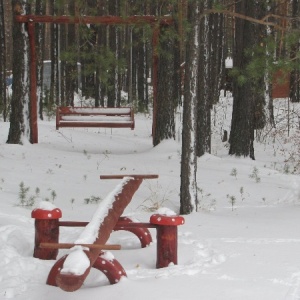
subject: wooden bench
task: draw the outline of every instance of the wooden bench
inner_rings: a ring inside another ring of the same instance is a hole
[[[87,127],[120,128],[129,128],[134,129],[135,125],[133,109],[130,107],[113,108],[93,107],[57,107],[56,116],[56,127],[57,131],[60,127]]]

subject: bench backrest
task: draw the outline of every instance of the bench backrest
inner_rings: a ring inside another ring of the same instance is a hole
[[[63,114],[72,115],[113,115],[111,116],[131,115],[132,110],[131,107],[112,108],[94,107],[58,107],[59,116],[60,115],[65,115]]]
[[[99,107],[58,107],[56,114],[56,129],[59,129],[59,127],[93,127],[116,128],[129,128],[134,129],[135,124],[134,119],[134,115],[132,107],[107,108]],[[102,117],[97,119],[96,117]]]

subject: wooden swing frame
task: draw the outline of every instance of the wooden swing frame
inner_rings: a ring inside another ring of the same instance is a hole
[[[157,46],[158,46],[160,30],[161,26],[166,26],[173,25],[174,21],[172,17],[168,16],[161,17],[151,16],[131,16],[127,17],[109,16],[65,16],[33,15],[15,15],[15,21],[21,23],[27,23],[30,49],[30,132],[31,130],[30,138],[30,144],[38,143],[38,128],[37,97],[36,60],[35,24],[38,23],[73,24],[91,24],[114,25],[137,25],[141,26],[148,25],[152,26],[152,42],[153,52],[152,56],[153,78],[153,112],[152,135],[153,141],[155,138],[155,128],[157,112],[157,96],[158,74],[158,55]]]

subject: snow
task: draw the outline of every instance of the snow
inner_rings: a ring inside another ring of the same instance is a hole
[[[84,229],[81,233],[79,237],[75,242],[75,244],[93,244],[98,236],[98,233],[100,226],[104,220],[104,218],[108,216],[109,211],[112,207],[113,202],[118,194],[122,191],[123,187],[128,181],[131,177],[124,177],[121,183],[101,202],[88,225]],[[71,273],[77,275],[82,275],[90,265],[90,261],[84,251],[84,247],[78,246],[72,247],[71,253],[67,257],[63,265],[63,270],[62,268],[61,273]]]
[[[293,148],[297,137],[292,135],[296,127],[290,126],[291,136],[287,137],[285,126],[286,100],[277,100],[275,112],[281,120],[277,127],[277,134],[261,143],[255,142],[256,161],[245,158],[236,158],[228,155],[228,144],[220,142],[223,129],[229,130],[231,98],[226,98],[214,109],[212,154],[207,154],[198,159],[197,175],[199,191],[200,211],[184,217],[186,223],[178,227],[178,264],[156,270],[156,229],[150,229],[154,243],[142,249],[138,238],[130,232],[120,231],[112,232],[108,244],[122,244],[122,250],[105,252],[107,258],[119,260],[128,275],[115,285],[109,285],[107,278],[99,271],[93,269],[80,289],[72,294],[55,287],[46,285],[47,275],[56,261],[45,261],[33,258],[34,236],[34,220],[30,217],[33,208],[19,205],[20,182],[29,188],[25,199],[34,198],[36,207],[47,210],[58,208],[62,210],[62,220],[91,221],[96,214],[98,223],[101,218],[97,206],[108,209],[105,196],[115,192],[123,180],[99,180],[100,174],[159,174],[159,178],[144,181],[125,210],[125,215],[140,222],[149,222],[150,216],[159,213],[171,216],[179,211],[181,141],[164,141],[156,147],[152,147],[151,132],[151,117],[143,114],[135,114],[136,127],[134,131],[125,129],[65,128],[55,131],[55,120],[39,122],[39,143],[34,145],[27,143],[23,145],[6,145],[9,123],[1,122],[0,147],[0,299],[45,300],[103,299],[146,300],[154,299],[171,300],[177,299],[270,300],[300,300],[300,237],[299,224],[300,180],[299,175],[291,173],[292,167],[287,160],[292,151],[297,156],[297,148]],[[64,265],[65,271],[70,267],[73,271],[80,272],[86,260],[80,247],[69,250],[59,250],[58,259],[69,252],[74,253],[69,265]],[[72,243],[82,237],[83,228],[60,227],[60,242]],[[300,107],[292,105],[293,115],[297,115]]]
[[[48,201],[40,201],[36,207],[34,208],[36,209],[40,209],[44,210],[51,211],[57,208],[54,204]]]
[[[71,251],[67,257],[60,272],[63,274],[71,273],[75,275],[82,275],[90,265],[90,261],[89,259],[83,250],[81,246],[75,246]]]
[[[77,244],[90,244],[94,243],[98,235],[99,228],[102,223],[103,222],[105,217],[108,216],[109,211],[112,207],[113,201],[115,200],[115,196],[117,196],[122,191],[123,187],[130,179],[130,177],[124,177],[124,178],[121,183],[117,185],[115,189],[110,193],[108,195],[100,204],[97,209],[88,225],[85,227],[83,231],[75,242]]]

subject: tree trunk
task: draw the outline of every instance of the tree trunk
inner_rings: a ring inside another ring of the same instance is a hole
[[[266,42],[266,50],[265,48],[266,56],[266,71],[264,76],[265,88],[265,102],[264,100],[265,106],[264,111],[265,121],[265,125],[268,126],[275,127],[274,110],[272,92],[273,87],[272,83],[272,79],[269,72],[271,61],[273,60],[272,57],[274,57],[274,52],[268,44]],[[265,30],[267,39],[271,38],[270,37],[274,38],[275,33],[274,29],[270,26],[266,26]],[[271,5],[271,0],[267,0],[267,8],[266,13],[269,14],[276,13]]]
[[[51,81],[49,97],[49,105],[55,104],[59,106],[61,103],[59,96],[59,50],[58,46],[59,42],[58,43],[59,35],[59,25],[54,23],[51,23],[50,29],[51,39],[50,55],[51,61]],[[50,14],[54,16],[58,14],[57,7],[56,8],[57,2],[57,0],[52,0],[54,1],[50,1]]]
[[[6,121],[7,111],[6,87],[6,75],[7,77],[6,70],[6,45],[5,32],[4,13],[4,9],[3,2],[4,1],[0,0],[0,112],[2,109],[2,114],[4,121]]]
[[[116,81],[116,77],[117,71],[116,61],[112,62],[108,71],[108,75],[107,96],[107,106],[110,107],[115,107],[116,103],[117,96],[118,84]],[[112,52],[115,56],[116,55],[117,47],[116,42],[117,34],[115,26],[108,26],[108,30],[109,34],[108,39],[108,48],[107,50]],[[108,4],[108,13],[111,15],[116,15],[117,13],[117,5],[116,0],[111,0]]]
[[[37,69],[37,94],[39,106],[39,115],[40,119],[43,119],[43,97],[45,90],[44,91],[43,80],[43,69],[44,51],[45,29],[45,24],[39,23],[37,23],[35,33],[36,33],[35,40],[36,45]],[[35,9],[35,14],[38,15],[45,15],[46,13],[46,8],[45,1],[41,0],[36,0]]]
[[[212,20],[210,15],[205,15],[201,20],[199,37],[200,41],[199,46],[200,55],[199,62],[199,68],[203,72],[199,72],[198,79],[199,81],[198,86],[198,90],[197,94],[199,98],[197,108],[198,109],[197,116],[197,121],[196,148],[197,156],[199,157],[206,153],[211,153],[211,109],[212,105],[211,92],[212,90],[210,86],[212,84],[211,79],[212,63],[214,64],[216,62],[211,62],[211,41],[212,37],[211,26],[212,25],[211,20]],[[201,11],[211,8],[211,6],[208,0],[204,0],[206,1],[202,1],[201,7]]]
[[[77,70],[77,52],[76,45],[79,43],[76,43],[75,24],[68,24],[67,29],[67,51],[69,52],[68,57],[66,61],[65,72],[66,94],[66,106],[74,106],[74,94],[77,86],[76,82],[78,77]],[[68,8],[69,8],[69,13],[71,16],[75,16],[75,4],[73,0],[70,0]]]
[[[249,78],[242,84],[237,81],[239,80],[234,80],[233,85],[233,96],[234,96],[232,117],[230,139],[230,145],[229,154],[232,155],[249,157],[255,160],[254,153],[254,148],[253,144],[254,140],[254,106],[256,99],[257,93],[254,89],[253,84]],[[236,19],[235,32],[234,62],[234,66],[241,72],[245,71],[247,65],[250,61],[251,57],[245,54],[245,50],[249,50],[255,42],[255,25],[242,19]],[[255,0],[243,0],[236,4],[236,12],[249,16],[255,17]]]
[[[211,111],[213,104],[217,103],[219,98],[219,93],[221,86],[221,80],[223,71],[224,47],[224,40],[223,33],[224,23],[222,14],[212,14],[210,15],[205,15],[202,19],[200,27],[200,52],[199,69],[203,71],[199,73],[199,92],[198,90],[199,99],[197,121],[197,156],[199,157],[206,153],[211,153]],[[202,9],[205,10],[211,9],[213,4],[211,0],[202,1]]]
[[[198,98],[197,94],[199,90],[198,84],[199,84],[198,78],[199,74],[202,70],[199,70],[200,51],[199,50],[199,33],[200,29],[199,18],[201,9],[200,4],[200,0],[189,2],[188,9],[188,20],[190,20],[192,27],[187,40],[186,63],[185,74],[189,74],[185,78],[185,83],[183,107],[182,144],[181,167],[180,207],[180,214],[188,214],[198,209],[197,186],[197,167],[196,144],[196,126]]]
[[[292,102],[300,102],[300,69],[299,64],[300,66],[300,61],[299,56],[296,58],[299,53],[300,49],[300,42],[298,38],[298,41],[293,44],[292,47],[290,55],[291,58],[294,62],[295,66],[291,73],[290,80],[290,98]],[[296,31],[300,28],[300,22],[299,18],[300,12],[300,0],[292,0],[292,18],[293,16],[292,25],[292,29]]]
[[[161,28],[160,35],[160,48],[158,68],[157,102],[157,112],[156,117],[154,120],[155,124],[154,126],[155,130],[153,144],[155,146],[165,139],[175,139],[175,111],[179,101],[180,91],[180,84],[178,76],[173,75],[179,73],[180,66],[179,61],[179,52],[175,50],[179,48],[177,40],[172,34],[175,35],[171,28]]]
[[[10,122],[10,126],[7,143],[12,144],[23,144],[24,139],[30,140],[30,132],[29,117],[30,109],[29,86],[29,47],[28,34],[25,23],[21,23],[13,22],[13,79]],[[18,0],[13,0],[12,4],[14,15],[23,14],[28,14],[30,8],[26,1]]]

